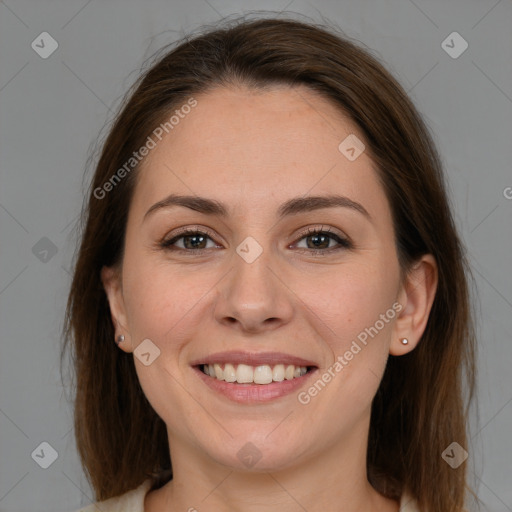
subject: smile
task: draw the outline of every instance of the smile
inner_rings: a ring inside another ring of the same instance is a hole
[[[251,366],[244,364],[237,365],[229,363],[222,364],[218,363],[201,365],[201,369],[205,375],[207,375],[220,381],[224,381],[229,383],[266,385],[275,382],[281,382],[285,380],[292,380],[300,377],[304,375],[308,372],[308,367],[304,366],[286,365],[284,364]]]
[[[231,351],[208,354],[193,360],[189,363],[197,377],[216,395],[244,405],[271,401],[298,392],[319,369],[319,364],[312,360],[299,357],[295,355],[282,352],[253,352],[245,350],[231,350]]]

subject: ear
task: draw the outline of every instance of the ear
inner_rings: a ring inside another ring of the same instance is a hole
[[[402,306],[395,323],[389,353],[396,356],[403,355],[413,350],[419,342],[425,330],[437,288],[438,280],[438,270],[435,258],[430,254],[426,254],[417,262],[413,266],[407,275],[399,293],[398,301]],[[404,345],[401,340],[407,338],[408,343]]]
[[[101,271],[101,279],[108,299],[112,320],[115,330],[115,339],[120,335],[125,335],[126,341],[119,344],[119,347],[126,352],[132,352],[127,319],[123,294],[121,271],[115,268],[104,266]]]

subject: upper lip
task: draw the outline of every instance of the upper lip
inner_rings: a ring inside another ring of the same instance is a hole
[[[202,358],[199,358],[191,362],[192,367],[203,364],[212,364],[216,363],[223,364],[227,363],[242,364],[253,366],[267,365],[272,366],[279,364],[302,366],[317,366],[314,362],[288,354],[280,352],[262,352],[232,351],[228,351],[211,354]]]

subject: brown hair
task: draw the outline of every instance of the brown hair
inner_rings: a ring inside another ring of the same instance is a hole
[[[304,85],[317,92],[348,114],[364,135],[366,147],[374,161],[391,208],[400,266],[404,273],[423,254],[431,253],[437,261],[439,276],[438,287],[426,329],[417,348],[403,357],[390,356],[382,381],[373,402],[367,456],[368,478],[378,492],[396,499],[406,487],[418,501],[421,510],[450,512],[461,511],[465,498],[467,470],[466,463],[453,470],[440,455],[453,440],[467,449],[467,417],[475,380],[475,339],[469,297],[469,267],[451,215],[439,158],[428,130],[403,89],[370,53],[326,26],[281,19],[240,20],[183,40],[147,69],[130,91],[105,140],[84,207],[84,225],[67,307],[62,355],[70,342],[76,387],[74,423],[78,452],[98,501],[116,496],[135,488],[150,476],[155,478],[154,489],[172,478],[166,427],[147,400],[139,384],[132,357],[117,348],[107,298],[100,279],[101,268],[122,263],[126,221],[136,177],[136,168],[99,199],[95,192],[115,174],[170,112],[194,96],[220,86],[243,85],[258,89],[276,84]]]

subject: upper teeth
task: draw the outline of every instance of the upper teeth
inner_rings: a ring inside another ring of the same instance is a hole
[[[246,383],[267,384],[273,381],[278,382],[285,380],[290,380],[294,378],[299,377],[307,373],[307,368],[293,365],[278,364],[272,367],[268,365],[262,365],[254,367],[243,364],[234,365],[227,362],[222,369],[221,364],[206,364],[202,365],[203,372],[212,377],[229,382]]]

